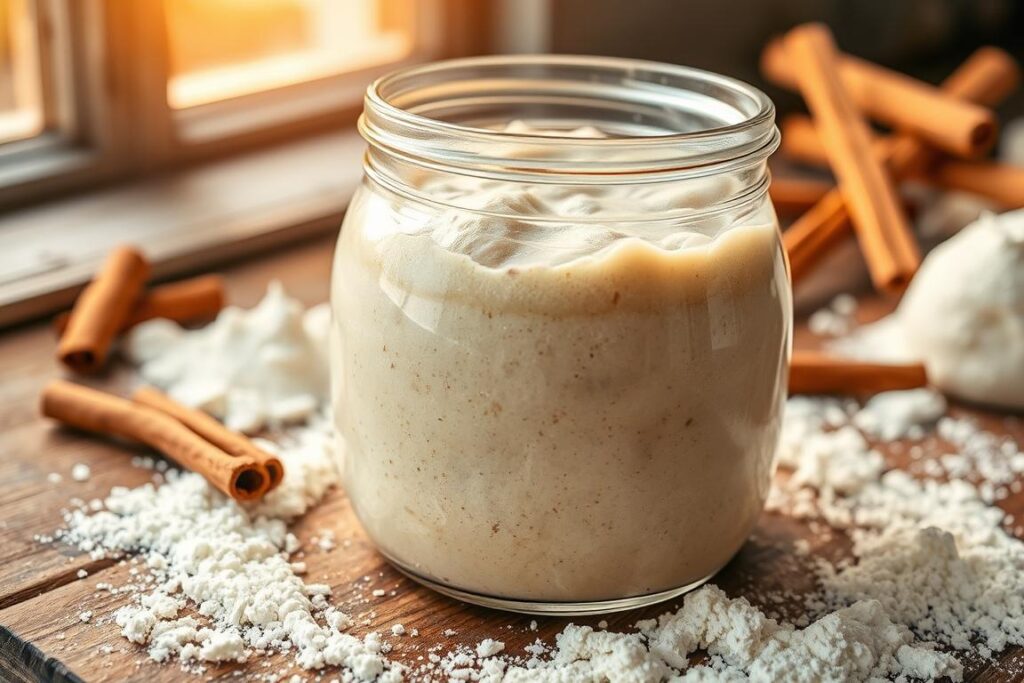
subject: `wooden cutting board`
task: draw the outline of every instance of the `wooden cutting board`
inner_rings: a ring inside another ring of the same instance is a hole
[[[55,428],[37,415],[37,396],[45,382],[63,373],[53,359],[54,336],[47,323],[39,323],[0,334],[0,620],[0,680],[145,681],[151,683],[189,678],[177,666],[152,664],[137,647],[122,638],[110,615],[128,599],[95,589],[98,583],[126,584],[133,566],[108,560],[95,561],[66,545],[33,538],[48,535],[62,525],[61,510],[73,496],[86,500],[105,496],[113,485],[136,486],[148,481],[151,473],[131,466],[129,449]],[[502,640],[513,655],[539,637],[548,642],[571,620],[539,617],[537,632],[528,627],[533,618],[468,606],[421,587],[393,570],[375,551],[362,532],[342,491],[337,490],[296,524],[294,531],[305,543],[306,581],[329,583],[334,589],[332,601],[355,618],[357,635],[373,630],[388,634],[393,624],[419,629],[419,636],[386,637],[395,647],[388,657],[412,665],[433,646],[474,645],[487,636]],[[791,551],[798,540],[809,541],[814,554],[835,560],[849,553],[841,533],[827,541],[815,536],[804,524],[779,515],[765,514],[751,540],[713,581],[732,596],[744,595],[757,605],[759,596],[782,591],[798,593],[814,585],[809,563]],[[310,305],[327,299],[332,241],[319,240],[258,260],[240,264],[227,270],[230,302],[248,307],[260,299],[268,281],[278,277],[292,295]],[[1020,648],[1012,648],[993,662],[966,656],[968,681],[1010,680],[1010,663],[1022,658]],[[278,657],[266,668],[261,658],[247,665],[211,666],[200,680],[240,680],[237,673],[252,674],[292,670],[286,658]],[[990,431],[1023,440],[1022,419],[955,407],[952,412],[979,417]],[[626,629],[638,619],[656,615],[674,606],[670,604],[608,616],[609,627]],[[110,390],[126,389],[131,371],[121,363],[91,383]],[[326,553],[308,541],[324,529],[334,530],[338,546]],[[79,461],[90,466],[93,475],[84,483],[71,481],[70,468]],[[1001,503],[1009,513],[1024,513],[1024,493]],[[796,344],[806,346],[815,343],[805,329],[799,329]],[[885,306],[877,302],[863,307],[866,316],[877,316]],[[905,464],[893,448],[886,456],[893,466]],[[51,485],[46,478],[51,471],[63,474],[63,482]],[[781,606],[796,615],[801,608],[795,602]],[[598,618],[576,618],[574,622],[596,625]],[[90,624],[80,621],[82,611],[92,612]],[[387,591],[384,597],[372,597],[374,588]],[[83,569],[89,574],[81,580],[76,575]]]

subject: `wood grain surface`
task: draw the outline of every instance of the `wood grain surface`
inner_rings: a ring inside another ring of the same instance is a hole
[[[122,638],[110,617],[128,598],[95,589],[98,583],[128,584],[134,567],[130,562],[96,561],[64,544],[34,538],[48,535],[62,525],[61,510],[73,496],[85,500],[105,496],[113,485],[135,486],[148,480],[152,473],[130,466],[130,449],[54,427],[38,417],[36,403],[40,387],[63,372],[53,359],[54,341],[49,325],[40,323],[6,332],[0,339],[0,592],[0,681],[101,681],[244,680],[247,674],[281,672],[314,674],[291,669],[286,658],[276,656],[268,667],[261,657],[247,665],[211,666],[201,678],[189,677],[176,666],[151,663],[137,647]],[[522,648],[539,637],[548,642],[571,620],[539,617],[537,631],[530,630],[531,617],[471,607],[438,595],[406,579],[380,558],[363,534],[342,491],[336,490],[295,525],[294,532],[302,539],[307,581],[329,583],[335,590],[331,601],[356,618],[355,634],[379,630],[394,647],[389,657],[415,666],[431,646],[474,645],[486,636],[505,641],[507,653],[522,654]],[[734,560],[713,581],[729,593],[797,615],[800,607],[790,599],[777,606],[772,596],[811,590],[814,581],[811,560],[793,553],[794,542],[808,539],[815,555],[835,560],[847,555],[849,547],[840,533],[827,540],[813,534],[805,523],[766,513],[755,533]],[[320,240],[299,245],[264,259],[239,264],[227,270],[229,301],[246,307],[256,303],[272,278],[280,279],[292,295],[310,305],[327,299],[332,241]],[[1024,654],[1012,648],[991,663],[973,655],[965,657],[968,681],[1011,680]],[[1024,430],[1021,419],[954,406],[953,411],[978,416],[990,430],[1023,440]],[[626,629],[639,618],[659,614],[674,606],[670,604],[608,616],[609,627]],[[119,361],[108,374],[90,381],[95,385],[114,390],[127,388],[131,374]],[[337,548],[322,552],[310,539],[327,528],[336,532]],[[71,466],[80,462],[90,466],[93,474],[85,483],[70,480]],[[419,636],[391,637],[389,628],[396,623],[419,630]],[[1018,495],[1001,504],[1012,514],[1024,513],[1024,496]],[[884,311],[884,303],[864,305],[863,314],[872,318]],[[895,466],[905,465],[897,449],[885,448],[888,461]],[[797,345],[813,345],[813,339],[802,328],[797,335]],[[46,478],[51,471],[64,475],[60,484],[50,484]],[[575,623],[596,624],[599,618],[576,618]],[[90,623],[80,621],[82,611],[92,611]],[[372,597],[374,589],[386,590],[385,597]],[[89,573],[83,580],[76,576],[81,568]]]

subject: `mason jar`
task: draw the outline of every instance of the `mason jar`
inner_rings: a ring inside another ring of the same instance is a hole
[[[468,602],[525,612],[579,614],[629,608],[670,598],[703,583],[729,561],[752,531],[767,495],[784,401],[791,332],[791,293],[774,210],[768,197],[767,158],[779,145],[773,105],[763,93],[741,82],[702,70],[635,60],[560,56],[504,56],[454,60],[402,70],[377,80],[368,90],[359,129],[368,142],[364,179],[344,219],[333,268],[332,399],[345,489],[368,536],[396,567],[426,585]]]

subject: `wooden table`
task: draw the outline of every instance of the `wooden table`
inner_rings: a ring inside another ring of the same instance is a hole
[[[105,496],[113,485],[137,486],[150,479],[150,472],[132,467],[124,447],[56,429],[37,415],[37,396],[44,383],[62,373],[53,359],[54,338],[48,324],[40,323],[0,335],[0,521],[0,680],[169,681],[186,677],[176,665],[155,665],[135,646],[123,639],[109,617],[128,598],[95,591],[98,583],[126,584],[131,566],[98,560],[60,543],[34,540],[35,535],[47,536],[62,525],[61,510],[72,496],[87,500]],[[460,643],[474,645],[485,637],[498,637],[512,654],[539,637],[550,643],[569,620],[540,617],[537,633],[527,627],[533,618],[472,607],[438,595],[398,574],[378,555],[363,534],[342,491],[336,490],[295,525],[295,533],[306,542],[321,529],[334,529],[340,545],[328,553],[306,545],[307,581],[329,583],[335,590],[332,601],[359,621],[370,619],[370,626],[356,626],[355,633],[377,630],[386,633],[396,622],[420,631],[419,637],[387,638],[397,644],[388,657],[411,664],[432,645],[443,642],[446,650]],[[795,540],[810,539],[815,552],[835,559],[848,551],[841,534],[828,543],[815,538],[804,523],[767,513],[753,537],[714,581],[731,595],[747,595],[754,603],[767,592],[810,590],[814,574],[791,551]],[[271,278],[282,280],[290,294],[311,305],[327,298],[332,239],[303,244],[272,256],[228,268],[229,301],[246,307],[256,303]],[[1008,680],[1006,664],[1021,657],[1020,649],[1007,651],[994,663],[967,657],[967,679],[981,681]],[[270,669],[256,664],[211,666],[201,680],[237,680],[235,670],[261,673],[286,669],[289,661],[279,656]],[[656,615],[673,606],[669,604],[608,617],[610,628],[626,628],[640,618]],[[113,390],[126,387],[131,371],[120,363],[92,383]],[[988,429],[1011,434],[1020,442],[1024,434],[1020,420],[983,415]],[[68,477],[73,463],[86,462],[93,471],[88,481],[77,483]],[[1024,513],[1024,494],[1002,503],[1009,512]],[[65,475],[61,484],[47,483],[50,471]],[[804,329],[797,334],[799,345],[814,343]],[[86,609],[94,613],[91,623],[81,623],[78,615]],[[369,598],[374,587],[389,591],[383,598]],[[575,622],[594,624],[600,619],[581,618]],[[455,629],[454,637],[441,635],[445,629]],[[76,577],[82,568],[89,573],[83,580]],[[114,651],[105,654],[100,647],[110,644]],[[360,579],[371,576],[370,589]],[[977,414],[960,407],[955,412]]]

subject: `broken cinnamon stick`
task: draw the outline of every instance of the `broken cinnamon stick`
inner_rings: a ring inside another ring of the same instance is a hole
[[[774,206],[779,213],[786,215],[790,215],[802,213],[819,201],[831,188],[830,183],[821,180],[773,175],[769,189],[769,194]]]
[[[791,225],[783,235],[783,242],[789,258],[793,283],[811,271],[825,253],[848,235],[850,227],[848,210],[838,190],[833,190],[814,207]],[[976,51],[942,83],[942,90],[952,96],[991,105],[997,104],[1013,90],[1020,79],[1020,69],[1011,56],[998,48],[984,47]],[[888,152],[888,168],[893,176],[899,178],[916,171],[929,162],[933,152],[919,140],[904,134],[897,134],[889,139]]]
[[[57,355],[59,360],[73,370],[80,372],[93,372],[101,368],[105,361],[114,338],[128,319],[141,293],[150,271],[149,265],[141,253],[131,247],[123,246],[112,251],[95,278],[82,292],[70,313],[66,329],[58,344]]]
[[[857,106],[870,117],[899,131],[907,132],[948,153],[967,158],[975,158],[990,150],[996,139],[998,128],[995,116],[991,110],[962,98],[951,97],[949,93],[906,75],[848,55],[839,55],[837,69],[843,87]],[[781,39],[770,41],[762,53],[761,70],[768,79],[784,87],[797,89],[800,61],[788,53],[787,40],[793,32],[802,30],[805,26],[798,26]]]
[[[117,332],[123,332],[140,323],[155,318],[165,318],[181,323],[211,319],[223,308],[225,301],[225,290],[223,278],[216,275],[206,275],[153,287],[142,294],[128,318]],[[59,336],[64,333],[71,314],[65,313],[55,317],[54,326]]]
[[[172,417],[153,409],[110,394],[65,381],[54,381],[43,390],[41,402],[42,414],[69,426],[96,433],[126,438],[146,444],[164,454],[182,466],[200,474],[219,490],[237,500],[244,501],[257,499],[265,493],[269,485],[268,476],[252,456],[232,456],[206,440]]]
[[[276,457],[259,448],[245,436],[229,429],[216,419],[202,411],[191,408],[179,403],[156,389],[151,387],[141,387],[132,396],[132,402],[154,409],[175,419],[203,438],[233,457],[248,456],[257,462],[267,473],[269,482],[268,491],[272,490],[280,484],[284,476],[284,468],[282,462]]]
[[[791,360],[789,378],[789,394],[819,394],[866,395],[887,391],[911,389],[928,385],[924,366],[920,364],[882,364],[839,358],[813,351],[794,351]]]
[[[821,24],[808,24],[793,29],[786,37],[786,47],[796,66],[795,71],[801,91],[812,113],[861,243],[873,282],[881,290],[898,293],[906,287],[920,264],[920,253],[889,176],[872,151],[869,129],[840,84],[837,69],[837,55],[830,31]]]

